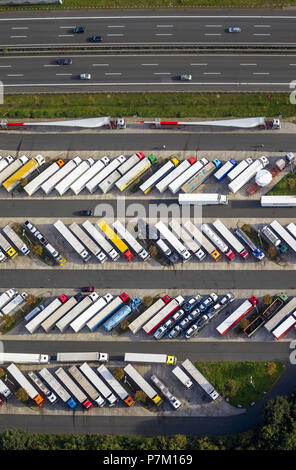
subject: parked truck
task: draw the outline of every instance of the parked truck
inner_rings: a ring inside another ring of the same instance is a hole
[[[277,341],[285,335],[296,323],[295,313],[289,316],[272,331],[272,333],[274,337]]]
[[[56,327],[61,331],[59,332],[64,332],[69,326],[72,321],[73,321],[94,302],[99,299],[99,295],[95,292],[93,292],[86,296],[65,315],[56,323]]]
[[[219,249],[226,256],[229,261],[231,261],[235,258],[235,254],[234,253],[224,241],[212,230],[208,224],[202,224],[201,227],[202,231]]]
[[[82,228],[75,222],[69,226],[69,228],[74,234],[85,246],[95,257],[96,259],[102,263],[103,263],[107,260],[107,256],[106,255],[101,249],[98,244],[96,244]]]
[[[296,225],[292,222],[288,224],[286,228],[295,239],[296,239]]]
[[[110,318],[107,321],[104,325],[104,328],[108,331],[110,331],[115,328],[125,319],[132,313],[139,308],[142,302],[141,301],[139,297],[135,297],[129,302],[130,303],[125,305],[117,312]]]
[[[131,364],[128,364],[124,369],[124,371],[133,381],[153,402],[157,406],[161,405],[163,401],[162,400],[161,398],[154,389],[136,370]]]
[[[1,313],[4,315],[11,315],[17,308],[21,308],[25,303],[28,295],[26,292],[22,292],[24,293],[19,294],[15,297],[1,309]]]
[[[61,159],[60,159],[55,162],[49,166],[42,172],[28,183],[24,188],[24,189],[29,196],[31,196],[37,192],[40,188],[44,182],[45,182],[54,174],[61,168],[64,166],[65,162]]]
[[[7,157],[1,159],[0,164],[0,179],[1,177],[1,172],[10,165],[14,162],[14,158],[12,156],[8,155]],[[0,185],[1,187],[1,183]]]
[[[265,239],[274,246],[282,253],[286,253],[288,249],[288,248],[281,240],[268,226],[269,225],[265,225],[260,231],[260,235],[261,233]]]
[[[37,391],[28,380],[15,364],[11,363],[7,368],[7,370],[16,381],[17,381],[21,388],[23,388],[27,393],[30,398],[40,407],[44,404],[45,401],[41,394],[40,395]]]
[[[104,365],[100,365],[97,369],[99,373],[115,393],[123,400],[126,405],[130,407],[131,406],[135,403],[133,399],[121,384],[114,376]]]
[[[93,404],[91,402],[85,394],[76,384],[72,379],[66,372],[62,367],[60,367],[54,372],[57,376],[66,387],[74,396],[77,400],[85,409],[90,410],[93,408]]]
[[[265,255],[262,250],[257,247],[248,236],[244,231],[239,228],[236,228],[235,230],[235,234],[249,247],[253,255],[258,261],[263,261],[261,260],[265,259]]]
[[[296,207],[296,195],[286,196],[273,196],[263,195],[265,196],[261,196],[261,206],[264,207]]]
[[[116,171],[119,166],[126,161],[126,158],[122,155],[114,159],[102,170],[89,181],[87,182],[86,187],[89,192],[92,193],[97,189],[100,183],[108,177],[115,171]]]
[[[227,196],[219,193],[201,193],[195,194],[191,193],[187,194],[180,193],[178,196],[178,201],[180,205],[202,205],[200,206],[207,205],[223,205],[228,204]]]
[[[190,374],[190,375],[202,389],[212,400],[217,400],[215,399],[219,398],[219,394],[215,389],[208,381],[198,370],[192,363],[189,359],[186,359],[183,363],[182,361],[182,366],[186,372]]]
[[[61,353],[57,353],[57,362],[62,362],[66,363],[77,362],[87,361],[96,362],[108,362],[109,360],[109,354],[107,353],[95,352],[59,352]]]
[[[187,388],[191,388],[193,385],[193,383],[187,374],[178,366],[176,366],[172,371],[172,372],[177,379]]]
[[[252,310],[255,308],[259,301],[258,300],[255,296],[252,296],[252,297],[247,300],[246,300],[227,317],[216,329],[221,335],[225,335],[230,329]]]
[[[109,403],[109,406],[114,406],[118,400],[116,397],[109,388],[86,362],[84,362],[79,368],[92,384],[103,396]]]
[[[112,226],[116,231],[119,236],[126,242],[139,257],[142,261],[147,261],[150,257],[149,253],[148,253],[136,239],[124,226],[119,220],[116,220],[112,225]]]
[[[123,191],[133,183],[143,174],[157,161],[155,155],[151,154],[148,158],[144,158],[126,173],[115,183],[115,184],[118,190],[122,192]]]
[[[259,315],[244,329],[244,333],[249,337],[250,337],[262,326],[275,314],[288,299],[288,298],[289,297],[284,294],[282,294],[274,300],[263,312],[263,313]]]
[[[199,172],[183,185],[182,184],[181,190],[185,193],[196,193],[201,184],[202,184],[221,166],[221,162],[219,159],[215,159],[211,162],[207,162],[202,168]]]
[[[78,195],[82,190],[86,188],[86,184],[93,178],[97,175],[110,163],[110,159],[108,157],[104,156],[102,159],[98,160],[86,171],[75,181],[71,184],[70,188],[75,195]]]
[[[39,167],[44,164],[45,161],[43,157],[44,156],[38,155],[37,156],[28,161],[22,166],[13,174],[5,181],[3,183],[3,187],[9,192],[10,192],[19,184],[21,180],[27,177],[32,173]]]
[[[92,331],[93,331],[100,325],[106,321],[111,315],[117,311],[122,307],[129,302],[130,302],[130,297],[125,293],[123,293],[117,297],[108,304],[86,323],[86,326]]]
[[[126,174],[131,169],[142,160],[146,157],[145,156],[142,152],[137,152],[139,153],[134,154],[127,159],[118,169],[119,173],[122,175]]]
[[[222,255],[202,233],[190,220],[186,220],[183,225],[186,229],[188,233],[192,235],[198,244],[202,246],[213,259],[217,262],[222,259]]]
[[[81,161],[80,157],[75,157],[75,158],[71,160],[68,162],[46,181],[41,185],[41,188],[46,195],[50,194],[55,188],[58,183],[64,178],[81,163]]]
[[[14,259],[18,255],[17,251],[13,248],[6,238],[0,233],[0,246],[8,256],[10,259]]]
[[[65,315],[76,305],[78,301],[75,296],[70,298],[66,302],[59,307],[43,321],[42,320],[41,326],[46,333],[47,333],[53,328],[60,318],[61,318]]]
[[[109,293],[106,294],[106,295],[100,298],[95,302],[91,305],[82,313],[74,320],[70,323],[70,326],[76,333],[86,326],[87,322],[98,313],[109,303],[113,300],[113,296]]]
[[[13,288],[6,291],[0,295],[0,310],[17,295],[17,290],[14,288]]]
[[[20,168],[27,163],[29,159],[24,154],[23,156],[15,160],[8,166],[3,170],[1,171],[0,178],[0,186],[2,186],[4,181],[6,181]]]
[[[249,166],[253,163],[253,159],[251,158],[247,158],[247,159],[240,161],[227,175],[228,180],[231,182]]]
[[[98,225],[98,226],[105,235],[115,246],[124,256],[128,261],[134,260],[134,256],[126,244],[118,236],[104,220],[102,220],[96,224]]]
[[[269,163],[269,159],[264,156],[263,156],[256,160],[237,176],[234,180],[230,182],[228,186],[230,190],[234,193],[238,191],[249,181],[261,170],[266,167]]]
[[[172,159],[168,161],[158,170],[143,183],[141,184],[139,188],[144,194],[148,194],[149,193],[151,189],[153,189],[156,184],[169,174],[172,170],[178,166],[179,162],[180,161],[176,158],[172,158]]]
[[[271,319],[265,323],[264,327],[269,333],[279,325],[281,321],[285,319],[288,315],[292,314],[296,309],[296,297],[294,297],[285,305],[274,315],[273,315]]]
[[[72,171],[56,185],[55,189],[59,194],[61,196],[65,194],[70,188],[72,184],[88,170],[95,162],[92,158],[88,158],[88,159],[83,161]]]
[[[269,224],[272,229],[281,237],[294,252],[296,252],[296,240],[277,220],[275,220]],[[290,227],[291,229],[291,224]]]
[[[218,219],[212,224],[215,228],[231,246],[241,257],[244,261],[248,258],[249,254],[245,247],[242,244],[233,234],[223,223],[220,219]]]
[[[0,394],[6,399],[8,399],[12,397],[13,396],[12,393],[5,383],[0,379]]]
[[[46,397],[49,402],[51,403],[55,403],[58,401],[58,397],[45,385],[33,371],[28,371],[28,375],[32,381],[43,393]]]
[[[2,230],[7,237],[15,246],[21,254],[25,255],[29,254],[30,251],[27,246],[19,236],[13,229],[10,225],[6,225]]]
[[[201,261],[206,257],[205,253],[189,234],[180,224],[176,219],[172,219],[170,223],[170,225],[173,231],[176,235],[177,237],[181,239],[187,248],[189,250]]]
[[[48,369],[44,368],[42,370],[38,371],[39,374],[63,402],[69,406],[72,410],[76,408],[77,404],[75,400],[73,398],[68,392],[58,381],[52,374]]]
[[[227,174],[237,166],[237,163],[233,158],[222,165],[220,167],[214,174],[214,178],[219,182],[220,182],[225,178]]]
[[[127,362],[151,363],[155,363],[171,365],[175,365],[177,361],[177,360],[176,356],[163,354],[143,353],[125,353],[124,357],[124,361]]]
[[[50,359],[49,355],[45,354],[31,353],[11,353],[1,352],[0,355],[0,362],[3,363],[11,362],[21,364],[40,364],[49,363]]]
[[[64,224],[61,220],[58,220],[58,221],[54,223],[54,226],[58,231],[71,246],[77,253],[82,259],[85,262],[89,261],[91,257],[89,253],[83,246],[80,242]]]
[[[181,401],[175,397],[164,383],[154,374],[151,376],[151,380],[153,383],[162,393],[168,400],[172,407],[176,410],[180,410],[183,406]]]
[[[167,190],[170,184],[174,181],[187,170],[191,167],[190,166],[196,163],[196,159],[192,157],[190,157],[190,158],[182,162],[165,177],[156,184],[156,187],[160,193],[162,193]]]
[[[105,402],[104,398],[103,398],[91,383],[82,373],[76,366],[71,366],[68,370],[72,376],[76,381],[93,401],[98,405],[96,406],[103,407],[105,403]]]
[[[120,257],[119,253],[115,250],[109,242],[89,220],[86,220],[82,225],[82,226],[92,237],[107,254],[111,259],[113,261],[117,261]]]
[[[130,324],[129,323],[128,327],[133,334],[136,334],[142,327],[142,326],[146,323],[153,317],[167,304],[172,300],[169,296],[165,296],[160,299],[159,299],[155,302],[141,314]]]
[[[160,221],[155,224],[155,227],[159,232],[163,238],[168,241],[172,248],[177,251],[177,252],[183,261],[184,262],[188,262],[191,258],[192,256],[181,241],[174,235],[162,221]]]
[[[61,305],[65,303],[68,299],[66,295],[62,294],[62,295],[55,299],[48,305],[41,312],[25,325],[26,330],[30,332],[29,333],[33,334],[50,315],[58,309]]]
[[[195,161],[188,169],[183,172],[174,180],[168,185],[168,189],[174,194],[176,194],[181,188],[184,184],[194,178],[197,173],[208,163],[207,159],[204,158],[199,161]]]
[[[180,308],[181,304],[184,302],[184,298],[182,296],[178,296],[166,305],[153,317],[146,323],[143,327],[144,332],[149,335],[150,334],[169,316],[173,314],[176,310]]]

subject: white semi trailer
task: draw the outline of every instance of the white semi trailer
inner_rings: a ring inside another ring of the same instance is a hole
[[[124,226],[120,221],[116,220],[112,225],[112,226],[116,231],[120,237],[124,240],[140,258],[141,260],[145,261],[149,259],[150,255],[135,238]]]
[[[30,321],[25,325],[25,327],[29,333],[33,334],[49,316],[59,308],[62,304],[66,302],[67,297],[65,295],[65,299],[63,296],[62,299],[58,298],[55,299],[42,311]]]
[[[184,262],[188,262],[191,258],[192,256],[182,242],[174,235],[162,221],[160,221],[155,224],[155,227],[160,233],[170,244],[174,250],[176,250]]]
[[[97,161],[85,172],[73,183],[71,184],[70,188],[73,192],[76,196],[77,195],[84,189],[85,189],[87,183],[93,178],[101,171],[110,163],[110,159],[108,157],[104,156],[103,158]]]
[[[57,184],[64,178],[80,164],[82,160],[81,161],[80,157],[75,157],[75,158],[66,163],[66,164],[53,175],[46,181],[41,185],[41,188],[46,195],[50,194],[50,192],[54,190]]]
[[[78,302],[75,297],[71,297],[48,317],[41,323],[41,326],[46,333],[48,333],[62,317],[68,313],[77,303]]]
[[[105,401],[91,383],[82,373],[76,366],[71,366],[69,369],[70,374],[73,376],[76,381],[93,401],[100,407],[104,407]]]
[[[113,300],[113,296],[109,293],[106,294],[106,295],[100,298],[95,302],[91,305],[82,313],[74,320],[70,323],[70,327],[74,330],[75,333],[78,333],[81,329],[85,327],[88,321],[103,309],[107,304]]]
[[[266,167],[269,163],[269,161],[267,157],[263,156],[256,160],[241,173],[232,181],[230,182],[228,186],[230,190],[234,193],[238,191],[251,179],[261,170]]]
[[[64,238],[71,246],[77,253],[82,259],[85,262],[89,261],[91,257],[89,253],[80,242],[73,234],[64,224],[61,220],[58,220],[58,221],[54,223],[54,226]]]
[[[25,186],[24,189],[29,196],[32,196],[42,185],[45,182],[61,168],[64,166],[64,161],[60,159],[59,159],[48,167]]]
[[[121,257],[118,253],[112,246],[109,242],[102,234],[91,222],[87,220],[82,225],[82,226],[92,237],[99,245],[108,255],[111,259],[112,261],[116,261]]]
[[[26,255],[30,253],[30,251],[26,244],[24,242],[19,236],[13,229],[10,225],[7,225],[2,229],[4,233],[8,238],[15,246],[21,254]]]
[[[72,321],[76,318],[94,302],[99,299],[99,295],[95,292],[92,293],[88,295],[82,300],[73,308],[56,323],[56,327],[62,332],[66,330],[69,326]]]
[[[96,259],[102,263],[103,263],[107,260],[107,256],[106,255],[101,249],[98,244],[96,244],[82,228],[75,222],[68,227],[85,246],[95,257]]]
[[[91,193],[92,193],[97,189],[99,184],[112,173],[123,163],[126,161],[126,158],[122,155],[115,159],[107,166],[90,180],[86,185],[87,190]]]
[[[70,188],[72,184],[90,168],[95,162],[92,158],[88,158],[88,159],[83,161],[61,181],[56,185],[55,189],[59,194],[61,196],[65,194]]]
[[[170,223],[170,225],[177,237],[181,239],[187,248],[189,250],[201,261],[206,257],[205,253],[189,234],[180,224],[176,219],[172,219]]]
[[[212,400],[216,400],[219,396],[219,394],[215,389],[208,381],[197,369],[188,358],[182,363],[182,367],[186,370],[185,371],[190,374],[197,383],[203,390]]]
[[[104,397],[109,403],[109,406],[114,406],[118,400],[109,388],[105,384],[89,365],[85,362],[79,367],[79,368],[88,379],[94,386]]]

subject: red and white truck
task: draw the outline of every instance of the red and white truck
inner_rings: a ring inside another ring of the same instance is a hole
[[[254,296],[253,296],[246,300],[233,312],[216,328],[218,332],[222,335],[224,335],[237,323],[259,303],[258,299]]]
[[[181,305],[184,301],[184,299],[182,296],[178,296],[172,300],[164,307],[147,323],[143,326],[143,331],[144,329],[145,333],[150,334],[169,316],[175,312]]]

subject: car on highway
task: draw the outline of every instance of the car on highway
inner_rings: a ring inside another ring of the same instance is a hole
[[[81,80],[90,80],[91,78],[91,74],[87,73],[81,73],[83,74],[79,74],[81,75],[79,76]]]
[[[237,26],[233,26],[235,27],[228,27],[226,30],[226,32],[231,33],[239,33],[241,32],[241,28]]]
[[[93,286],[85,286],[81,288],[82,292],[91,292],[91,293],[95,291],[95,287]]]
[[[199,307],[200,311],[203,312],[207,311],[210,306],[215,302],[218,300],[218,296],[216,293],[212,293],[202,301]]]
[[[72,59],[70,58],[66,58],[62,59],[59,59],[55,62],[59,65],[71,65],[72,63]]]
[[[190,74],[185,73],[180,75],[180,80],[183,81],[191,81],[192,79],[192,75]]]
[[[82,216],[92,216],[93,212],[90,210],[80,210],[78,214]]]
[[[89,42],[101,42],[103,40],[102,36],[98,35],[95,35],[88,38]]]
[[[188,339],[189,339],[194,336],[207,324],[209,320],[207,315],[203,315],[201,318],[200,317],[196,323],[197,324],[192,325],[185,333],[185,338]]]
[[[76,34],[80,34],[85,32],[85,27],[81,26],[77,27],[75,27],[72,31],[72,33]]]

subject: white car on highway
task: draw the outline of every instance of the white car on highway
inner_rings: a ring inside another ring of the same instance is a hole
[[[90,80],[91,78],[91,74],[87,73],[82,73],[84,74],[80,74],[80,79],[83,80]]]

